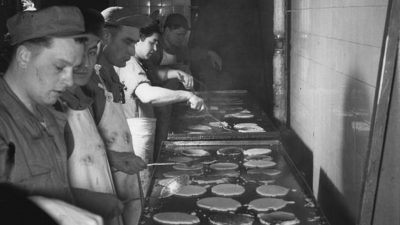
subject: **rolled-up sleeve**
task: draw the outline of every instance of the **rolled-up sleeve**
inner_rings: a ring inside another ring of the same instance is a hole
[[[135,91],[138,86],[143,83],[151,83],[142,67],[139,65],[135,58],[132,57],[126,64],[126,66],[122,68],[114,67],[115,70],[118,75],[121,82],[121,83],[125,85],[124,91],[126,100],[128,99],[126,98],[136,98]]]

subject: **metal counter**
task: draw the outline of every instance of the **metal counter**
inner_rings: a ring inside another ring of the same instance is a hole
[[[280,136],[278,131],[266,114],[261,109],[247,91],[241,90],[232,90],[230,91],[197,92],[197,94],[205,99],[206,104],[209,108],[208,113],[219,120],[227,122],[232,128],[235,124],[242,123],[255,123],[266,131],[264,132],[260,132],[244,133],[233,130],[212,127],[212,130],[201,132],[194,132],[189,129],[190,126],[195,125],[209,125],[209,122],[215,122],[216,120],[208,115],[207,112],[197,112],[188,108],[187,106],[180,104],[175,105],[171,125],[170,131],[166,140],[173,141],[186,140],[190,141],[199,140],[238,140],[261,139],[275,139]],[[248,110],[255,116],[252,118],[226,118],[225,115],[241,111],[242,110]]]
[[[164,142],[159,157],[159,162],[167,162],[170,157],[181,156],[181,151],[185,149],[200,148],[210,152],[210,159],[215,159],[221,162],[234,162],[239,164],[240,177],[230,180],[229,183],[236,183],[242,185],[246,190],[244,194],[240,196],[232,198],[240,202],[244,205],[255,199],[263,197],[257,194],[255,190],[258,186],[262,185],[261,180],[274,180],[273,184],[280,185],[290,189],[289,195],[280,198],[289,201],[294,201],[295,203],[287,206],[279,211],[293,212],[303,225],[329,224],[319,208],[311,192],[283,148],[280,142],[276,140],[266,140],[262,141],[186,141]],[[155,213],[162,212],[182,212],[197,215],[200,219],[202,224],[209,224],[208,218],[218,212],[212,212],[197,207],[196,201],[204,197],[216,196],[210,192],[211,187],[208,187],[207,191],[203,196],[189,198],[174,196],[168,197],[163,199],[159,198],[162,187],[158,183],[159,179],[164,179],[163,173],[173,170],[172,166],[158,166],[153,173],[152,184],[149,190],[148,196],[146,200],[146,206],[140,224],[156,224],[152,218]],[[251,148],[261,147],[269,148],[273,151],[270,155],[277,164],[274,168],[280,170],[281,174],[273,176],[266,175],[260,176],[247,175],[247,169],[243,167],[243,156],[239,157],[221,156],[217,155],[216,151],[221,148],[230,146],[239,147],[245,150]],[[243,213],[253,215],[255,219],[254,224],[261,224],[257,218],[257,213],[243,206],[234,213]],[[203,177],[210,176],[214,172],[205,164],[203,170]]]

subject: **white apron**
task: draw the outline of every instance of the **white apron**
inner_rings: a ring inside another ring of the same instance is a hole
[[[138,117],[140,118],[128,118],[127,120],[132,136],[132,141],[134,150],[136,155],[142,158],[146,163],[150,163],[153,161],[154,147],[155,134],[156,126],[156,118]],[[151,175],[152,171],[150,168],[147,168],[141,171],[140,170],[140,175],[142,183],[143,190],[145,197],[149,188],[151,179]]]
[[[98,126],[99,131],[102,136],[106,146],[106,149],[118,152],[133,152],[132,137],[122,108],[122,104],[113,102],[113,97],[112,93],[108,92],[104,82],[98,73],[96,73],[101,81],[106,98],[106,102],[103,114]],[[137,174],[132,175],[124,173],[120,171],[115,171],[112,173],[117,193],[121,201],[130,200],[128,204],[125,204],[124,215],[124,219],[125,225],[131,225],[138,224],[142,210],[141,205],[138,182],[137,178]],[[136,199],[138,200],[131,200]]]
[[[76,110],[68,109],[67,114],[68,122],[72,132],[74,143],[74,148],[72,153],[68,160],[68,173],[71,186],[74,187],[102,193],[116,194],[104,144],[99,134],[95,123],[89,109],[81,110]],[[110,221],[106,221],[110,224],[122,224],[122,218],[117,217]]]
[[[134,85],[136,78],[133,76],[138,76],[139,73],[146,73],[146,71],[141,63],[133,56],[128,62],[125,68],[114,67],[115,72],[118,74],[120,80],[126,87],[124,91],[125,93],[125,104],[122,105],[132,137],[133,148],[136,155],[142,158],[146,163],[150,163],[153,161],[156,120],[154,117],[153,107],[149,104],[142,104],[139,99],[133,97],[133,93],[134,87],[129,85]],[[150,185],[152,171],[148,168],[140,171],[140,175],[144,194],[145,196]]]
[[[68,161],[68,165],[69,179],[73,187],[81,188],[104,193],[115,193],[112,178],[104,144],[99,134],[94,121],[90,113],[89,109],[81,110],[74,110],[68,109],[67,115],[69,125],[72,131],[74,142],[74,150]]]

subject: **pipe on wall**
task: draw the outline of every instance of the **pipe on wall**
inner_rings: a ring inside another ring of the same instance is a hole
[[[285,125],[287,122],[287,98],[288,94],[287,89],[288,85],[287,84],[288,80],[286,75],[285,66],[286,65],[285,60],[286,56],[285,47],[285,22],[286,0],[274,0],[273,30],[275,41],[275,47],[273,59],[273,89],[274,97],[273,95],[274,104],[273,113],[274,117],[281,125]]]

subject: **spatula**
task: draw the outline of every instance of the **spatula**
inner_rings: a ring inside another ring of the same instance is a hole
[[[160,193],[160,198],[165,198],[173,195],[177,193],[181,190],[183,186],[188,185],[190,182],[190,177],[187,175],[181,175],[183,176],[179,176],[172,179],[163,187]]]

